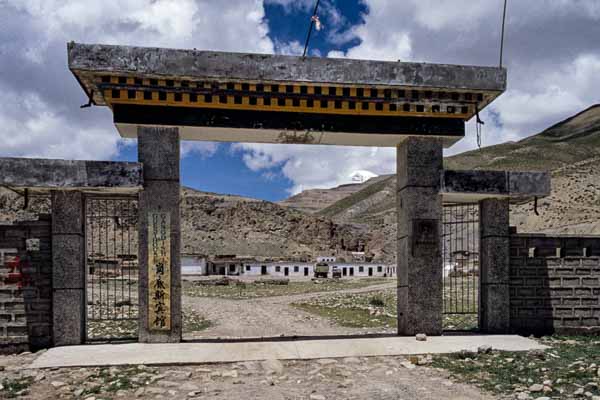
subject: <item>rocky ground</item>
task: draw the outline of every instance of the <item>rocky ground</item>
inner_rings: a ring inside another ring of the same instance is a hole
[[[41,399],[74,399],[97,400],[120,399],[192,399],[196,398],[237,399],[325,400],[330,399],[392,399],[396,400],[429,399],[460,400],[475,399],[532,400],[582,399],[600,400],[600,342],[597,337],[563,337],[555,336],[538,339],[551,348],[544,351],[516,352],[501,352],[482,346],[477,353],[465,351],[454,355],[418,356],[403,357],[398,356],[279,361],[275,360],[183,366],[150,366],[140,365],[104,368],[57,368],[41,370],[27,369],[38,354],[25,353],[11,356],[0,356],[0,398]]]
[[[480,389],[453,381],[445,371],[428,367],[429,360],[422,356],[420,363],[425,365],[417,366],[400,357],[384,357],[329,359],[302,361],[269,361],[208,365],[151,367],[142,365],[138,366],[103,368],[63,368],[48,370],[30,370],[25,367],[36,356],[31,354],[0,357],[1,379],[0,398],[41,399],[81,399],[92,400],[125,399],[189,399],[200,398],[223,399],[323,400],[334,399],[424,399],[464,400],[471,399],[495,399],[492,395],[483,393]]]
[[[539,339],[542,343],[552,347],[545,351],[535,351],[524,353],[486,351],[475,354],[466,352],[461,354],[435,357],[433,365],[450,371],[458,380],[476,385],[503,398],[520,400],[583,399],[600,400],[600,341],[597,336],[579,337],[565,337],[555,336]]]

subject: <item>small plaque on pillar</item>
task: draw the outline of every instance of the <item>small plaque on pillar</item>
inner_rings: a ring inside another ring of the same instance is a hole
[[[171,329],[171,306],[170,302],[171,282],[171,270],[170,213],[158,212],[148,212],[148,219],[148,304],[149,330],[167,331]]]
[[[438,251],[439,235],[439,228],[438,230],[439,221],[435,219],[413,219],[413,227],[412,254],[416,256],[421,256],[430,254],[434,254]]]

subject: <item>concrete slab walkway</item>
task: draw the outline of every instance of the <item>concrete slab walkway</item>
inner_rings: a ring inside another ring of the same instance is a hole
[[[207,343],[149,344],[136,343],[124,344],[105,344],[57,347],[53,348],[42,354],[31,364],[29,368],[83,367],[146,364],[147,365],[176,365],[266,360],[270,359],[305,359],[424,354],[440,354],[456,352],[463,350],[477,351],[478,346],[488,345],[497,350],[512,351],[524,351],[547,348],[533,340],[513,335],[450,336],[430,337],[426,341],[420,342],[411,337],[361,338],[287,341],[261,342]]]

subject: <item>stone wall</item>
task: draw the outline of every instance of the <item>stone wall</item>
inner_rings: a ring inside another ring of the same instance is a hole
[[[600,333],[600,237],[550,236],[538,234],[512,234],[510,242],[510,315],[511,328],[513,332],[526,334],[571,333]]]
[[[10,281],[5,280],[10,272],[5,266],[0,266],[0,352],[13,352],[27,349],[34,350],[52,346],[52,263],[51,240],[51,220],[49,216],[43,215],[36,221],[19,222],[13,225],[0,225],[0,249],[17,249],[17,255],[19,259],[19,266],[22,276]]]

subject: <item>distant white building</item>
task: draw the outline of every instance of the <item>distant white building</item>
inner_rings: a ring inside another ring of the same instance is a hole
[[[339,261],[333,256],[323,256],[317,257],[316,262],[294,261],[261,261],[251,258],[236,257],[235,255],[228,255],[218,256],[208,260],[206,256],[190,254],[182,254],[182,275],[209,275],[232,276],[249,276],[258,277],[262,276],[281,277],[303,277],[310,278],[314,277],[315,263],[327,263],[330,268],[330,278],[333,267],[339,269],[343,278],[358,277],[396,277],[396,265],[358,261],[347,262]]]
[[[181,269],[182,275],[207,275],[207,264],[206,257],[201,255],[186,254],[182,254],[181,259]]]

